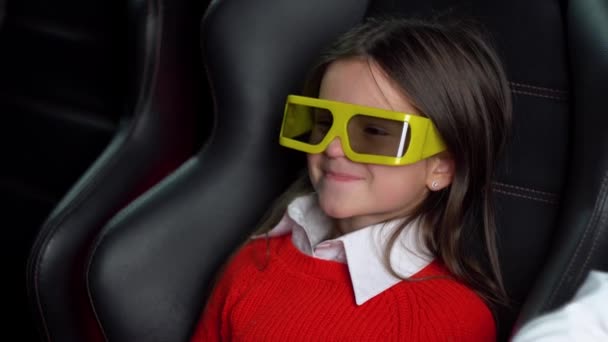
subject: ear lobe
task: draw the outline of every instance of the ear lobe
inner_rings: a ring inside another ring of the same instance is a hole
[[[437,191],[442,189],[450,185],[453,179],[454,171],[455,167],[453,158],[446,152],[445,152],[432,157],[429,164],[429,169],[427,173],[427,187],[432,191]]]

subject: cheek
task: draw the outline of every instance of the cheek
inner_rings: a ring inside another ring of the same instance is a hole
[[[374,175],[373,182],[373,190],[376,194],[376,200],[388,206],[403,207],[411,208],[421,202],[428,193],[426,186],[426,177],[425,168],[421,165],[411,165],[394,167],[386,166],[373,166],[370,171]]]
[[[317,183],[318,183],[321,176],[320,166],[321,162],[321,154],[307,154],[307,162],[309,177],[313,187],[316,187]]]

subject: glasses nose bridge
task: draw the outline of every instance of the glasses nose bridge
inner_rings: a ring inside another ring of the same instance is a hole
[[[347,133],[347,123],[348,119],[338,110],[332,109],[328,109],[332,117],[331,130],[329,139],[331,144],[336,137],[340,137],[342,141],[348,139]]]
[[[342,141],[348,140],[348,123],[350,116],[346,113],[340,110],[334,109],[330,111],[332,115],[332,118],[334,129],[333,128],[334,137],[331,138],[340,137]]]
[[[348,123],[350,116],[339,109],[334,108],[329,110],[333,118],[331,136],[328,137],[329,141],[327,144],[324,152],[330,156],[345,156],[344,150],[344,143],[348,144]]]

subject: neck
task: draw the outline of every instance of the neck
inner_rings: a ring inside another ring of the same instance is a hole
[[[334,219],[334,226],[333,231],[339,236],[347,234],[369,226],[384,222],[388,222],[401,217],[405,217],[408,215],[404,213],[395,213],[392,215],[379,215],[375,216],[353,217],[338,219]]]
[[[383,222],[391,220],[393,218],[378,218],[374,219],[369,217],[364,218],[354,217],[339,219],[334,219],[334,227],[333,231],[339,236],[347,234],[369,226]]]

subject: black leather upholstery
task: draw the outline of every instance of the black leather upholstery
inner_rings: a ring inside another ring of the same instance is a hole
[[[0,0],[0,26],[1,28],[4,20],[6,8],[6,0]]]
[[[569,54],[569,64],[571,72],[571,92],[572,102],[568,128],[571,135],[567,173],[567,184],[562,197],[560,214],[556,232],[556,237],[548,261],[529,296],[520,316],[522,323],[544,312],[555,308],[571,298],[588,273],[590,269],[608,271],[608,136],[605,128],[608,124],[608,118],[605,114],[606,85],[608,81],[608,2],[600,0],[579,0],[570,2],[567,14]]]
[[[188,337],[201,309],[206,288],[218,266],[236,244],[252,229],[270,202],[294,177],[294,171],[302,165],[301,155],[289,154],[277,144],[278,127],[286,93],[299,90],[305,73],[320,51],[334,36],[360,20],[365,12],[365,1],[341,0],[330,1],[320,0],[295,1],[273,0],[265,1],[233,0],[213,2],[204,22],[204,54],[215,102],[215,125],[210,139],[197,156],[115,218],[104,231],[93,257],[89,273],[91,299],[103,330],[110,341],[184,341]]]
[[[528,316],[564,302],[590,267],[605,267],[598,254],[608,238],[600,234],[605,227],[605,162],[602,107],[599,98],[607,77],[605,52],[606,12],[598,0],[559,1],[555,0],[531,1],[373,1],[270,1],[227,0],[214,2],[203,22],[205,60],[215,100],[215,124],[211,138],[198,154],[167,179],[122,211],[103,230],[90,257],[88,280],[90,298],[104,335],[111,341],[184,341],[189,336],[199,315],[213,273],[228,254],[253,228],[269,203],[295,175],[293,171],[303,165],[299,156],[278,148],[276,139],[284,95],[298,90],[306,69],[323,46],[339,33],[372,13],[427,14],[432,10],[450,9],[456,15],[468,14],[483,22],[494,36],[506,65],[514,96],[515,122],[513,141],[493,185],[498,198],[499,238],[505,282],[513,301],[513,311],[500,314],[501,339],[506,340],[518,312],[537,276],[543,272],[535,297],[529,299]]]
[[[198,26],[204,10],[204,3],[191,1],[132,0],[117,9],[125,19],[122,23],[125,48],[119,56],[121,70],[127,82],[113,84],[125,100],[117,116],[121,117],[119,128],[107,147],[48,217],[32,248],[28,266],[28,292],[45,341],[93,341],[104,340],[90,305],[86,289],[84,272],[89,249],[100,228],[120,209],[174,169],[194,153],[200,139],[197,135],[206,130],[198,128],[206,123],[201,115],[205,91],[199,45]]]

